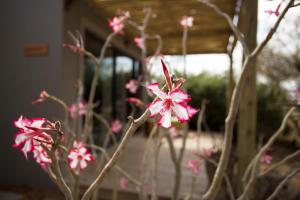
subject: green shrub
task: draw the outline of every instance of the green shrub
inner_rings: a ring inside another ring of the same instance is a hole
[[[205,73],[197,75],[188,77],[185,85],[189,94],[192,96],[191,105],[197,108],[200,108],[202,99],[207,99],[209,103],[206,108],[206,121],[209,127],[213,131],[224,131],[224,124],[226,109],[226,80],[225,76],[213,75]],[[267,135],[272,134],[278,127],[282,119],[282,106],[278,106],[278,103],[284,102],[286,98],[286,94],[282,90],[277,87],[273,86],[269,84],[259,84],[257,88],[257,129],[258,133],[263,133]],[[190,127],[193,129],[196,129],[197,116],[195,116],[190,123]]]

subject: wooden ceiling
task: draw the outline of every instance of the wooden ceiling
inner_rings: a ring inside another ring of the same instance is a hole
[[[227,50],[228,41],[231,33],[231,31],[225,20],[209,8],[195,0],[90,0],[94,10],[102,17],[109,18],[117,14],[117,10],[130,11],[131,19],[137,23],[141,24],[145,16],[144,7],[152,7],[152,16],[149,21],[147,32],[150,35],[158,34],[162,37],[163,43],[162,54],[167,55],[182,54],[182,47],[181,45],[183,29],[180,24],[180,20],[182,16],[187,15],[194,17],[194,26],[189,29],[187,45],[188,54],[211,53],[225,53]],[[215,4],[223,11],[233,17],[235,12],[236,2],[238,0],[211,0],[211,2]],[[139,31],[134,29],[132,26],[125,29],[125,34],[131,42],[135,36],[139,36]],[[157,46],[157,41],[153,40],[149,40],[147,43],[149,54],[153,53]]]

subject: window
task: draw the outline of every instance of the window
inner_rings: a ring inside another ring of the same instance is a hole
[[[109,47],[106,52],[105,57],[102,61],[94,103],[98,106],[95,107],[96,112],[101,112],[102,116],[106,118],[110,123],[113,119],[117,119],[124,123],[129,112],[126,100],[128,93],[125,86],[129,79],[138,77],[140,63],[136,60],[125,53],[113,47]],[[94,62],[89,58],[85,56],[84,62],[85,66],[84,73],[84,97],[86,101],[88,100],[90,89],[96,66]],[[86,49],[98,56],[103,45],[105,42],[89,31],[86,31]],[[94,131],[95,141],[101,141],[104,134],[98,134],[106,131],[102,124],[98,123],[94,119]]]

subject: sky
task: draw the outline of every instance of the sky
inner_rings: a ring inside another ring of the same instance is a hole
[[[198,74],[203,72],[207,72],[212,74],[216,74],[223,75],[229,67],[229,60],[227,54],[195,54],[193,55],[188,55],[187,58],[187,69],[186,67],[187,74]],[[282,0],[272,0],[274,1],[266,0],[258,0],[259,4],[258,13],[258,29],[257,38],[258,42],[262,41],[265,37],[270,29],[276,21],[277,17],[274,15],[270,15],[264,12],[269,9],[275,10],[278,4]],[[234,61],[234,69],[235,75],[240,73],[242,57],[242,47],[238,44],[235,50],[233,55]],[[171,67],[179,71],[183,72],[183,58],[180,56],[166,56],[165,58]],[[295,18],[300,15],[299,8],[293,8],[289,12],[284,18],[291,20]],[[154,64],[153,71],[160,71],[155,68],[161,65],[157,64]],[[283,23],[280,28],[285,27]],[[259,80],[264,81],[260,76]],[[284,7],[284,3],[282,7]]]

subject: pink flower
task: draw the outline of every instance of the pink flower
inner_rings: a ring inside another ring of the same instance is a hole
[[[94,159],[87,148],[86,149],[82,143],[80,143],[74,142],[73,146],[74,148],[70,150],[68,154],[69,164],[70,168],[74,170],[79,168],[81,170],[85,169],[87,167],[88,163],[93,161]]]
[[[135,43],[139,48],[144,49],[144,41],[142,37],[135,37],[134,40]]]
[[[200,165],[198,160],[188,160],[187,164],[187,168],[188,168],[196,175],[200,175]]]
[[[171,79],[167,68],[162,60],[161,60],[163,68],[164,73],[169,90],[170,91],[166,93],[160,89],[158,83],[153,83],[145,87],[157,96],[157,97],[152,103],[148,105],[148,108],[152,117],[158,115],[162,116],[158,122],[158,124],[163,126],[163,127],[167,128],[171,127],[171,121],[172,115],[175,115],[179,122],[184,122],[190,119],[193,113],[189,107],[186,104],[190,99],[188,95],[182,90],[178,89],[179,86],[175,88],[173,88]]]
[[[194,18],[191,16],[183,16],[180,22],[180,24],[184,27],[192,27],[193,26],[193,22]]]
[[[111,129],[113,133],[118,133],[122,128],[122,124],[119,120],[115,120],[113,121],[112,121],[111,125]]]
[[[263,154],[260,160],[261,162],[261,163],[269,165],[272,163],[272,159],[273,159],[271,155],[265,154]]]
[[[128,89],[131,93],[135,94],[137,92],[138,86],[138,81],[133,79],[130,79],[128,83],[125,85],[126,89]]]
[[[283,2],[279,3],[274,12],[274,10],[265,10],[265,13],[268,13],[270,15],[274,14],[277,18],[280,14],[280,11],[279,11],[282,4],[282,3]]]
[[[126,178],[122,177],[121,177],[119,181],[120,188],[122,189],[126,189],[128,185],[128,180]]]
[[[187,110],[188,113],[190,118],[191,118],[198,112],[200,111],[196,109],[195,109],[190,106],[186,106]]]
[[[76,31],[76,37],[72,32],[68,31],[68,33],[71,39],[72,39],[74,44],[63,44],[63,47],[66,48],[70,49],[74,53],[76,53],[83,54],[84,50],[84,44],[83,39],[79,31]]]
[[[15,127],[19,128],[19,133],[17,133],[13,147],[15,147],[19,148],[26,158],[27,160],[28,156],[28,153],[32,152],[34,149],[42,143],[46,145],[49,144],[53,143],[52,137],[45,132],[42,132],[47,128],[45,127],[46,119],[42,118],[38,118],[32,119],[23,118],[23,116],[21,116],[18,120],[14,122]]]
[[[123,16],[118,17],[117,16],[113,17],[110,21],[109,19],[109,25],[113,31],[113,32],[123,34],[123,32],[122,32],[124,28],[124,22],[126,18],[127,17]]]
[[[69,106],[69,111],[71,118],[76,118],[77,116],[81,116],[86,114],[87,110],[87,103],[83,102],[79,102],[81,103],[76,104],[78,103],[74,103]]]
[[[213,153],[213,149],[211,148],[204,148],[203,151],[203,156],[206,157],[211,157],[211,156]]]
[[[43,166],[44,165],[48,163],[49,163],[53,162],[51,160],[42,146],[38,145],[37,147],[36,145],[33,151],[33,156],[36,160],[36,162]]]
[[[44,102],[49,96],[49,95],[44,89],[40,94],[38,99],[35,100],[31,103],[34,104],[38,104]]]
[[[144,104],[140,99],[132,97],[128,98],[127,97],[127,102],[131,103],[138,107],[142,107]]]

